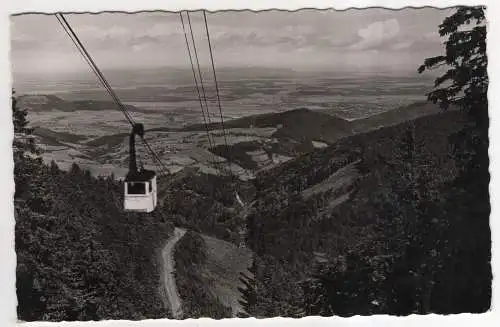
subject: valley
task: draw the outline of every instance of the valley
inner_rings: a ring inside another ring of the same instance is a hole
[[[161,205],[168,217],[168,222],[176,226],[175,246],[167,245],[163,251],[164,301],[174,317],[188,316],[233,317],[243,313],[243,277],[259,280],[271,272],[255,271],[255,264],[265,270],[275,266],[281,273],[272,273],[276,285],[281,285],[274,278],[281,274],[283,279],[294,283],[313,271],[307,268],[316,252],[330,258],[355,244],[354,239],[371,230],[369,226],[357,226],[357,221],[346,222],[349,226],[342,226],[343,216],[338,223],[331,220],[354,206],[365,208],[359,196],[373,188],[373,169],[378,169],[375,151],[382,156],[392,149],[388,142],[402,135],[400,130],[407,122],[445,119],[438,106],[422,101],[392,105],[382,110],[365,102],[358,112],[348,109],[349,115],[343,114],[343,103],[334,110],[309,106],[269,111],[246,110],[236,95],[244,84],[235,82],[227,99],[241,103],[242,112],[225,112],[224,128],[213,111],[207,125],[203,124],[199,112],[185,107],[190,103],[180,99],[168,99],[180,107],[166,112],[162,97],[147,98],[133,90],[127,89],[128,110],[135,120],[144,123],[148,142],[171,173],[170,180],[159,180]],[[84,99],[96,91],[86,90],[63,95],[22,95],[20,105],[26,110],[45,163],[56,162],[61,169],[69,171],[75,163],[95,176],[112,176],[119,180],[127,173],[129,125],[112,103],[98,97],[94,100]],[[317,88],[294,86],[303,92],[305,104],[308,95],[330,99],[322,83],[318,83]],[[158,166],[140,143],[137,148],[139,161],[147,168],[157,170]],[[236,187],[244,202],[252,204],[243,209],[233,196]],[[305,233],[295,245],[290,237],[299,229]],[[254,86],[269,86],[269,93],[277,92],[270,83],[259,80]],[[235,174],[239,181],[230,181],[228,172]],[[142,92],[154,92],[149,87],[141,87]],[[282,227],[279,219],[291,222]],[[364,94],[365,100],[376,95]],[[292,313],[278,310],[279,315]],[[445,117],[452,117],[454,108]],[[334,239],[333,245],[326,237]],[[342,227],[337,231],[331,226]]]
[[[227,130],[227,141],[234,156],[229,164],[220,122],[221,114],[217,108],[213,81],[207,80],[206,88],[209,113],[207,120],[213,141],[209,141],[192,80],[191,72],[183,69],[125,70],[106,72],[107,78],[134,120],[144,124],[147,138],[172,172],[189,167],[216,174],[215,166],[230,166],[242,179],[252,179],[259,171],[271,168],[307,152],[357,132],[362,132],[380,124],[368,117],[399,109],[405,112],[395,114],[392,123],[404,121],[409,115],[404,108],[416,102],[425,100],[424,94],[428,89],[430,78],[399,75],[380,75],[376,77],[315,72],[299,72],[283,69],[261,69],[253,68],[219,68],[222,114]],[[122,176],[126,167],[126,144],[130,126],[105,92],[90,75],[81,74],[72,76],[33,76],[16,79],[14,87],[19,97],[19,106],[28,111],[28,118],[43,149],[45,162],[54,161],[67,168],[75,161],[96,174]],[[141,155],[145,167],[155,168],[149,157]],[[421,104],[413,109],[416,117],[422,113]]]
[[[221,125],[215,122],[206,126],[195,122],[176,127],[165,127],[160,113],[147,114],[150,123],[146,131],[148,141],[172,174],[170,180],[160,181],[160,202],[168,216],[168,221],[183,232],[175,235],[176,244],[165,247],[163,251],[165,303],[175,317],[234,317],[244,313],[243,276],[264,284],[268,291],[283,292],[283,309],[279,305],[263,316],[295,316],[294,310],[284,308],[301,296],[290,288],[314,271],[316,253],[321,253],[325,265],[340,254],[371,243],[372,236],[360,243],[363,235],[377,235],[369,213],[373,210],[367,202],[371,193],[380,191],[379,176],[391,176],[383,160],[391,160],[398,141],[408,128],[415,126],[419,141],[428,145],[418,152],[427,159],[426,172],[439,177],[434,185],[441,185],[453,179],[455,168],[449,160],[444,158],[447,137],[464,126],[462,114],[454,108],[444,114],[437,106],[422,101],[354,120],[348,120],[320,110],[301,109],[247,116],[225,121],[227,148]],[[113,176],[118,180],[126,174],[128,162],[128,134],[123,121],[120,128],[111,125],[121,119],[119,112],[109,110],[81,111],[60,111],[56,108],[35,110],[29,115],[45,163],[55,161],[62,170],[71,170],[74,162],[96,176]],[[155,169],[154,162],[140,146],[137,153],[147,167]],[[235,186],[239,188],[239,194],[250,207],[242,209],[234,197]],[[69,107],[72,102],[50,98],[49,101]],[[226,176],[228,169],[239,178],[236,184]],[[71,132],[74,124],[78,124],[78,134]],[[435,123],[442,127],[434,131]],[[106,116],[106,123],[98,120]],[[83,118],[75,121],[74,116]]]
[[[17,321],[86,321],[166,319],[287,318],[351,316],[480,313],[491,311],[492,295],[490,120],[486,6],[461,6],[439,10],[428,8],[332,10],[197,11],[189,10],[177,12],[23,13],[11,15],[11,49],[14,182],[13,197],[15,232]]]
[[[229,169],[243,179],[252,179],[260,171],[272,168],[303,154],[328,145],[348,136],[396,124],[425,115],[436,114],[438,110],[437,106],[425,103],[417,103],[361,119],[351,121],[318,111],[303,109],[292,110],[283,112],[248,116],[228,121],[224,124],[229,149],[226,148],[224,135],[219,123],[209,124],[210,142],[204,124],[187,124],[181,127],[164,127],[165,120],[160,113],[142,113],[132,112],[132,116],[146,125],[146,138],[173,174],[186,167],[194,168],[207,173],[218,174],[221,167]],[[128,132],[129,126],[117,110],[87,110],[65,111],[72,103],[60,99],[56,101],[51,96],[48,101],[58,104],[49,111],[40,108],[31,101],[27,109],[33,111],[28,115],[36,137],[43,150],[43,158],[47,163],[53,160],[63,167],[69,167],[75,162],[90,170],[96,175],[108,175],[113,174],[118,178],[123,177],[126,172],[128,156]],[[155,169],[155,164],[144,150],[144,146],[138,146],[139,155],[145,167]],[[60,103],[65,105],[60,111]],[[21,104],[26,105],[26,100]]]

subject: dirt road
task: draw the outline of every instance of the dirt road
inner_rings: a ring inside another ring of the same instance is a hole
[[[163,280],[164,293],[166,296],[174,319],[180,319],[182,316],[182,312],[181,301],[177,290],[176,283],[174,275],[174,267],[175,267],[173,250],[177,242],[182,238],[186,231],[185,229],[175,228],[173,236],[168,240],[165,246],[162,251],[163,265],[163,273],[164,271]]]

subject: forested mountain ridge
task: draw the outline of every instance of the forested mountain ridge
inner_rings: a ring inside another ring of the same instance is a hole
[[[317,111],[302,108],[278,113],[269,113],[244,117],[225,122],[225,128],[258,128],[275,127],[280,126],[279,129],[273,136],[277,138],[282,138],[289,137],[298,140],[302,138],[308,139],[329,140],[336,140],[337,134],[344,135],[350,132],[350,126],[349,121],[330,115],[325,114]],[[221,128],[220,123],[213,123],[206,126],[199,124],[187,126],[181,130],[189,131],[202,130],[206,128],[210,130],[216,130]]]
[[[159,176],[160,199],[158,207],[152,215],[136,214],[123,211],[123,184],[112,177],[98,179],[74,164],[69,171],[60,170],[54,162],[46,166],[38,156],[40,152],[34,141],[33,135],[51,138],[56,142],[61,137],[72,137],[39,128],[27,128],[26,111],[19,109],[17,101],[13,97],[13,111],[16,134],[14,145],[16,194],[15,199],[17,271],[18,318],[27,321],[40,320],[55,321],[70,320],[141,319],[170,317],[158,292],[161,270],[160,250],[173,231],[173,225],[179,225],[239,243],[239,234],[230,232],[242,221],[233,218],[234,208],[233,184],[228,178],[208,175],[186,169],[165,180],[163,176]],[[196,297],[186,311],[191,314],[197,314],[198,310],[229,315],[231,310],[219,304],[207,289],[204,294],[200,288],[194,287],[195,294],[191,294],[192,288],[184,288],[181,292],[189,306],[191,297]],[[188,273],[196,263],[191,256],[204,249],[202,243],[197,243],[198,248],[183,250],[184,243],[189,244],[189,233],[187,239],[179,244],[177,252],[178,284],[187,285],[197,282]],[[204,307],[212,304],[213,310],[199,308],[200,293]]]
[[[63,111],[72,112],[80,110],[88,110],[95,111],[108,109],[116,107],[114,103],[110,101],[79,100],[72,101],[63,99],[55,95],[49,94],[43,94],[39,95],[22,95],[18,97],[19,104],[21,108],[28,110],[31,112],[56,111]],[[128,111],[135,112],[148,112],[131,105],[125,105],[125,107]]]
[[[294,303],[305,296],[302,285],[316,272],[315,259],[318,254],[331,264],[363,249],[374,248],[373,257],[395,257],[397,254],[388,254],[373,244],[384,244],[387,236],[379,230],[386,224],[391,225],[384,217],[379,198],[390,195],[389,189],[404,182],[400,175],[407,171],[409,162],[398,158],[406,153],[404,149],[411,144],[414,157],[411,165],[420,175],[432,176],[432,180],[426,182],[425,186],[435,193],[456,177],[457,168],[449,150],[449,137],[463,128],[466,122],[466,115],[458,111],[451,111],[427,116],[395,126],[387,127],[345,138],[328,147],[301,156],[276,168],[259,173],[254,181],[238,183],[241,195],[247,203],[255,201],[247,222],[248,226],[247,244],[256,254],[254,272],[261,293],[256,297],[261,307],[250,314],[264,317],[283,315],[299,316],[305,313],[304,303]],[[192,230],[218,237],[237,245],[238,239],[237,228],[242,222],[239,217],[239,207],[235,202],[233,191],[236,185],[222,177],[185,171],[170,179],[167,188],[179,190],[165,198],[164,202],[176,223]],[[195,263],[183,258],[191,268],[180,272],[185,284],[187,278],[193,282],[199,281],[201,271],[193,271]],[[189,311],[204,312],[199,302]],[[197,244],[204,249],[201,240]]]
[[[246,287],[241,289],[246,315],[260,317],[320,315],[339,315],[344,316],[378,314],[483,313],[490,309],[492,290],[490,213],[488,139],[489,122],[487,93],[489,80],[487,71],[485,7],[460,7],[439,26],[439,35],[444,38],[445,54],[425,59],[418,69],[419,73],[446,66],[447,72],[435,79],[434,88],[426,95],[429,101],[440,106],[444,113],[346,138],[329,148],[303,157],[261,175],[256,182],[257,203],[248,220],[248,243],[257,255],[251,270],[252,276],[241,276]],[[340,175],[350,187],[341,187],[342,203],[331,179],[332,174],[339,174],[339,169],[345,169]],[[327,214],[315,219],[327,207]],[[461,111],[445,111],[455,107]]]
[[[122,212],[121,186],[109,179],[94,180],[88,172],[80,171],[76,166],[69,172],[62,172],[54,166],[49,168],[42,165],[30,179],[30,195],[20,195],[16,203],[16,251],[18,259],[18,274],[19,318],[23,320],[84,320],[161,318],[167,315],[157,291],[160,268],[155,254],[172,231],[171,224],[160,222],[159,218]],[[27,296],[32,298],[27,304]]]
[[[390,190],[413,183],[418,179],[402,176],[416,174],[433,176],[419,183],[432,193],[426,195],[433,204],[426,209],[436,213],[453,210],[446,205],[457,199],[455,194],[445,188],[456,176],[455,162],[449,151],[449,137],[465,126],[464,113],[453,111],[431,115],[401,124],[343,138],[327,148],[313,151],[273,169],[259,173],[255,181],[235,183],[229,178],[185,170],[166,181],[159,180],[163,213],[168,211],[168,220],[178,225],[235,243],[239,242],[238,227],[243,223],[233,194],[237,188],[246,202],[256,201],[248,221],[247,243],[257,255],[252,272],[255,276],[253,282],[261,292],[255,297],[254,307],[244,306],[253,316],[301,316],[305,314],[336,314],[347,315],[359,312],[361,303],[365,313],[387,312],[390,299],[385,299],[384,306],[374,305],[369,301],[383,302],[384,297],[372,290],[388,286],[379,281],[377,285],[367,281],[372,277],[405,283],[405,277],[401,281],[379,267],[400,260],[403,252],[388,252],[390,239],[396,234],[411,239],[412,227],[393,226],[386,218],[400,209],[390,206],[403,200],[386,198],[395,195]],[[155,250],[171,231],[169,224],[164,225],[164,215],[151,220],[130,214],[122,215],[120,198],[121,186],[111,179],[95,179],[75,166],[68,172],[62,172],[54,165],[48,167],[24,157],[16,167],[16,218],[20,221],[16,237],[18,256],[22,259],[18,268],[21,297],[20,308],[36,308],[19,314],[27,320],[96,319],[103,317],[160,317],[165,314],[158,298],[152,307],[148,298],[142,298],[134,292],[157,294]],[[189,237],[179,245],[192,250],[179,253],[179,281],[183,286],[199,280],[193,267],[203,265],[203,258],[194,263],[189,253],[203,252],[204,244],[194,236],[190,246]],[[184,288],[181,295],[188,297],[187,311],[200,316],[211,314],[221,317],[230,313],[207,292],[203,301],[189,301],[199,290]],[[309,301],[320,301],[329,288],[322,278],[333,275],[346,282],[341,304],[333,312],[310,305]],[[41,257],[33,257],[26,244],[30,244],[31,249],[41,249],[53,243],[73,247],[54,262],[49,251]],[[114,271],[123,260],[130,264],[129,274],[107,277],[101,271]],[[138,258],[154,258],[140,265],[152,273],[141,275],[137,267]],[[110,291],[119,294],[120,305],[108,304]],[[448,199],[444,205],[432,202],[440,191]],[[120,227],[118,234],[108,238],[107,231]],[[481,228],[470,224],[463,230],[476,230],[482,234]],[[98,194],[115,199],[101,208],[105,202]],[[40,292],[49,292],[51,304],[46,306],[43,299],[49,298]],[[103,293],[102,283],[109,283],[111,289]],[[365,302],[353,302],[352,297],[365,297]],[[78,262],[75,253],[88,253]],[[124,287],[123,280],[129,285],[140,283],[140,287]],[[404,307],[397,312],[404,314],[412,311]],[[323,261],[321,268],[316,265],[318,255]],[[90,261],[96,269],[84,269]],[[49,228],[39,227],[53,220]],[[76,271],[61,268],[74,265]],[[102,261],[110,254],[116,259]],[[22,195],[22,188],[32,190]],[[46,275],[55,270],[60,274]],[[50,285],[46,284],[53,280],[60,281]],[[25,225],[32,218],[33,224]],[[65,207],[71,202],[71,210]]]
[[[370,208],[361,206],[363,199],[379,188],[383,187],[384,175],[396,178],[403,172],[390,164],[407,129],[415,131],[415,141],[421,144],[418,149],[419,165],[414,162],[413,167],[421,171],[428,170],[434,177],[434,183],[441,184],[453,178],[454,164],[450,157],[439,153],[448,149],[447,136],[463,127],[463,115],[458,111],[421,118],[403,124],[345,138],[332,146],[300,157],[272,170],[264,172],[258,175],[255,182],[256,194],[255,210],[250,217],[248,224],[252,233],[248,237],[248,242],[256,253],[279,253],[280,247],[290,253],[293,247],[298,253],[305,252],[309,256],[314,251],[322,251],[337,253],[334,247],[324,244],[325,234],[332,230],[335,234],[339,229],[324,227],[329,224],[340,224],[344,222],[354,226],[356,220],[368,218],[364,215],[355,214],[347,216],[346,211],[359,209],[369,213]],[[308,192],[342,170],[347,166],[351,166],[350,179],[336,178],[337,185],[332,185],[307,196]],[[347,193],[350,195],[332,209],[330,205]],[[359,224],[361,235],[368,224]],[[437,130],[433,127],[435,123],[441,123],[442,128]],[[301,238],[310,245],[300,244]],[[308,228],[315,228],[306,235]],[[265,252],[259,244],[266,246]],[[295,235],[298,231],[301,236]],[[424,141],[428,146],[423,146]]]
[[[333,313],[344,315],[359,313],[360,305],[366,313],[387,312],[388,298],[381,307],[370,302],[382,303],[384,298],[373,290],[388,286],[379,281],[374,285],[369,279],[380,275],[392,282],[400,281],[379,267],[397,261],[404,252],[388,253],[390,238],[406,229],[406,235],[416,227],[393,226],[386,218],[400,208],[387,206],[398,202],[387,200],[391,189],[408,186],[416,180],[402,175],[418,173],[433,176],[419,183],[427,188],[429,203],[436,199],[430,192],[442,192],[452,199],[457,196],[445,189],[456,176],[455,162],[449,153],[448,138],[465,126],[465,115],[460,112],[448,112],[424,117],[406,123],[344,138],[330,147],[309,153],[269,171],[260,173],[254,181],[238,185],[245,200],[256,200],[253,213],[249,216],[247,245],[257,254],[252,273],[256,276],[252,282],[260,289],[253,306],[245,306],[252,316],[301,316],[305,314],[332,314],[316,306],[310,307],[308,301],[321,301],[326,285],[322,278],[332,274],[346,283],[341,303]],[[19,314],[27,320],[100,319],[104,317],[161,317],[165,314],[159,298],[150,306],[150,295],[158,293],[154,270],[159,261],[154,256],[155,250],[172,230],[160,216],[145,219],[135,215],[121,213],[121,186],[111,179],[95,179],[75,165],[70,172],[62,172],[54,165],[48,167],[26,158],[17,165],[16,226],[16,251],[21,259],[18,268],[19,280],[20,308],[34,308]],[[160,183],[164,195],[162,209],[175,224],[237,243],[236,229],[241,223],[234,197],[235,184],[222,177],[183,171],[166,183]],[[228,310],[207,296],[206,303],[193,301],[188,311],[201,316],[211,312],[219,317],[228,315]],[[198,280],[190,267],[194,263],[188,255],[187,260],[179,262],[181,285]],[[125,260],[130,266],[126,275],[103,274],[122,265]],[[194,236],[190,253],[203,252],[203,244]],[[451,208],[434,203],[425,209],[437,213]],[[61,254],[49,252],[46,246],[53,243],[59,248],[71,249]],[[320,270],[314,262],[319,252],[326,260]],[[32,257],[34,247],[46,252],[40,257]],[[99,195],[112,196],[113,202],[99,200]],[[366,300],[354,302],[351,297],[359,294]],[[188,237],[180,247],[191,248]],[[482,230],[476,226],[468,225],[466,230]],[[410,311],[403,307],[399,312],[404,314]],[[109,304],[111,298],[121,304]],[[139,258],[146,260],[138,267]],[[71,272],[63,267],[76,267]],[[43,302],[50,297],[50,305]],[[204,263],[201,256],[197,265]],[[185,296],[193,295],[186,289]],[[408,154],[415,156],[403,159]],[[148,293],[148,297],[137,296]]]
[[[335,142],[344,137],[382,127],[396,124],[428,114],[435,113],[440,109],[434,104],[416,103],[362,119],[349,121],[319,110],[298,109],[275,113],[259,114],[231,120],[224,122],[230,144],[225,146],[220,123],[212,123],[207,126],[213,139],[218,140],[206,145],[206,129],[204,125],[196,124],[183,127],[154,127],[147,130],[148,137],[156,151],[163,153],[168,148],[168,153],[163,158],[174,171],[181,166],[202,164],[213,171],[218,167],[212,161],[222,161],[230,159],[240,175],[252,176],[259,171],[271,168],[296,157]],[[45,161],[56,160],[62,169],[68,169],[75,160],[83,167],[88,167],[97,174],[102,172],[102,165],[122,165],[125,159],[128,133],[101,129],[106,127],[100,123],[74,122],[85,125],[76,134],[74,129],[68,130],[67,126],[58,126],[59,122],[44,123],[48,116],[35,111],[26,99],[19,106],[37,116],[33,134],[37,137],[39,145],[45,145],[43,157]],[[56,97],[58,103],[67,107],[70,113],[56,118],[65,124],[74,119],[72,110],[87,110],[86,108],[76,106],[70,101],[63,100]],[[101,105],[88,102],[88,110],[97,110]],[[171,125],[165,121],[157,121],[157,125]],[[121,169],[115,169],[115,174],[121,176]],[[28,98],[45,98],[41,95]],[[80,112],[76,116],[87,114]],[[104,171],[112,169],[108,166]],[[160,111],[152,113],[157,115]]]
[[[486,236],[469,235],[457,243],[457,236],[444,232],[449,228],[488,233],[487,220],[465,221],[457,218],[465,213],[452,211],[452,203],[459,200],[453,183],[458,175],[458,168],[449,148],[449,140],[466,126],[466,116],[463,112],[452,111],[424,117],[398,125],[348,137],[323,150],[318,150],[258,175],[255,182],[256,200],[252,214],[248,218],[248,230],[247,243],[257,256],[251,271],[256,276],[252,279],[244,278],[248,286],[242,291],[251,301],[246,300],[244,305],[249,315],[262,317],[316,315],[345,315],[379,313],[408,314],[422,310],[434,310],[440,312],[453,312],[457,307],[453,300],[435,300],[449,292],[449,287],[455,287],[457,293],[472,298],[472,287],[458,287],[456,283],[469,278],[472,284],[474,275],[463,272],[455,279],[446,280],[445,267],[450,265],[449,244],[453,243],[464,252],[463,260],[477,260],[482,264],[486,263],[471,255],[480,251],[487,256],[489,243]],[[434,296],[431,300],[421,281],[436,283]],[[332,309],[322,308],[322,302],[341,301]],[[476,307],[484,307],[484,293],[477,296]],[[428,296],[427,302],[414,308],[416,299]],[[336,290],[337,298],[322,298],[323,294]],[[430,253],[437,253],[439,259],[431,259]],[[414,260],[405,259],[409,250]],[[388,296],[387,289],[400,295]],[[413,269],[416,275],[404,275]],[[482,236],[482,242],[473,241]],[[435,274],[427,278],[425,274]]]
[[[218,238],[236,244],[241,240],[238,234],[239,227],[243,222],[239,215],[241,208],[235,198],[236,191],[245,200],[253,199],[255,190],[252,181],[241,181],[227,175],[220,176],[203,173],[193,169],[185,169],[163,180],[159,180],[159,199],[171,219],[177,226]]]
[[[284,188],[291,194],[298,194],[308,187],[315,185],[346,164],[364,158],[365,166],[375,168],[373,164],[384,162],[372,160],[368,163],[365,161],[372,158],[391,157],[396,148],[397,140],[402,138],[406,131],[411,128],[421,140],[430,146],[426,151],[431,151],[432,146],[447,149],[448,137],[462,128],[466,122],[464,114],[460,112],[455,111],[451,112],[444,112],[415,119],[394,126],[384,127],[376,130],[358,134],[341,139],[329,147],[306,154],[272,169],[262,172],[257,176],[255,186],[271,190],[277,188]],[[435,125],[443,123],[442,128],[436,130]],[[434,143],[428,140],[437,135],[437,139]],[[335,164],[341,158],[346,159]],[[442,156],[436,152],[434,156]]]
[[[18,275],[19,317],[28,320],[82,320],[124,317],[131,319],[162,316],[162,306],[156,294],[159,234],[172,232],[165,220],[201,233],[214,235],[234,243],[239,241],[241,225],[246,222],[245,242],[255,255],[249,274],[241,274],[241,306],[249,317],[301,317],[309,315],[342,316],[379,314],[480,313],[489,310],[491,303],[491,234],[489,226],[488,87],[484,7],[459,7],[439,27],[439,35],[445,39],[445,54],[426,59],[418,71],[448,66],[449,70],[437,79],[427,99],[444,112],[401,122],[399,115],[391,113],[363,121],[359,130],[334,130],[348,133],[329,141],[330,146],[318,151],[309,146],[325,127],[313,129],[324,118],[311,120],[302,138],[299,122],[292,120],[275,128],[286,131],[279,140],[293,141],[295,158],[280,166],[258,173],[254,181],[242,183],[229,178],[185,170],[167,181],[160,179],[162,197],[157,213],[169,214],[147,217],[121,214],[120,185],[111,179],[95,179],[75,166],[68,172],[61,172],[55,165],[45,166],[36,157],[36,148],[24,138],[29,134],[23,114],[13,106],[16,137],[14,144],[16,195],[16,250],[19,256]],[[201,287],[203,270],[209,266],[206,237],[189,231],[176,248],[178,278],[186,312],[195,316],[210,315],[220,317],[230,315],[229,307],[218,301],[211,290]],[[235,192],[241,194],[249,208],[240,208]],[[313,117],[309,111],[295,111],[292,115]],[[393,127],[380,126],[387,119]],[[455,106],[461,111],[445,111]]]
[[[438,113],[440,109],[437,105],[425,102],[417,102],[412,104],[393,109],[361,119],[350,121],[325,113],[326,111],[316,111],[303,108],[284,112],[251,116],[233,120],[226,123],[226,128],[266,128],[273,127],[277,129],[271,136],[271,142],[254,141],[242,142],[231,144],[227,147],[223,145],[214,146],[210,150],[217,155],[225,158],[229,158],[242,167],[251,170],[260,169],[260,163],[254,159],[252,154],[259,153],[263,156],[267,156],[269,161],[275,161],[274,157],[279,156],[294,158],[304,154],[312,152],[318,147],[315,143],[319,143],[323,146],[331,145],[339,140],[353,135],[403,123],[421,117]],[[201,130],[202,125],[190,125],[184,129],[188,130]],[[220,124],[213,124],[208,127],[214,129],[220,128]]]
[[[15,131],[14,146],[15,172],[15,245],[17,257],[17,271],[18,319],[25,321],[42,320],[46,321],[165,318],[169,315],[164,307],[158,291],[161,270],[159,256],[162,245],[173,231],[172,224],[161,219],[161,207],[152,215],[143,215],[123,212],[122,184],[111,178],[95,178],[75,165],[67,172],[60,170],[54,162],[49,166],[43,164],[37,156],[37,148],[30,137],[32,130],[27,128],[26,113],[17,108],[16,100],[12,99]]]
[[[422,101],[424,102],[416,102],[406,106],[400,107],[374,115],[361,119],[351,121],[351,126],[354,132],[354,133],[365,132],[379,128],[395,125],[411,120],[417,119],[417,118],[438,113],[441,111],[438,105],[428,102]],[[456,106],[448,110],[459,110]]]

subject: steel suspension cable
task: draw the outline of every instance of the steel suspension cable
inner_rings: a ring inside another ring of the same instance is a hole
[[[224,122],[221,105],[219,89],[217,79],[214,61],[213,58],[213,53],[211,43],[206,14],[205,10],[203,10],[204,19],[206,32],[208,43],[213,74],[216,91],[218,105],[220,114],[221,122],[226,149],[228,157],[230,175],[232,175],[231,164],[231,157],[229,145],[228,145]]]
[[[208,101],[204,85],[203,80],[200,64],[198,56],[197,49],[194,37],[190,16],[188,11],[185,13],[187,14],[190,33],[193,45],[194,52],[197,65],[198,75],[199,73],[201,87],[202,89],[203,97],[207,113],[208,121],[208,122],[211,126],[211,121],[209,108]],[[222,165],[218,164],[218,169],[223,173],[225,173],[225,169]],[[215,137],[212,133],[212,139],[213,145],[212,147],[215,151],[216,142],[214,141]],[[215,159],[215,153],[214,155],[214,161]]]
[[[191,20],[190,17],[189,12],[186,12],[188,20],[188,23],[194,51],[195,57],[197,64],[198,73],[200,78],[200,82],[202,90],[204,102],[206,107],[208,120],[209,124],[211,124],[210,114],[207,99],[205,88],[204,86],[202,74],[199,61],[196,44],[195,45],[194,34],[192,28]]]
[[[169,176],[170,174],[168,167],[164,164],[158,154],[153,150],[151,146],[144,137],[141,136],[141,138],[143,142],[146,146],[153,156],[161,166],[164,169],[160,171],[162,172],[164,176]]]
[[[182,12],[179,13],[184,34],[185,41],[189,59],[191,66],[194,80],[202,114],[209,144],[210,148],[214,148],[215,144],[210,133],[209,127],[207,123],[207,118],[204,111],[203,102],[200,90],[191,52],[191,48],[190,48]],[[207,114],[209,123],[210,121],[208,105],[206,100],[206,96],[204,95]],[[214,163],[220,171],[220,168],[213,152],[211,152]],[[189,17],[189,15],[187,12],[191,32],[191,36],[193,35]],[[192,38],[193,44],[193,48],[196,49],[195,45],[194,38]],[[200,74],[200,81],[202,84],[201,75],[201,71]],[[204,88],[202,93],[205,93]],[[199,62],[198,64],[198,70],[199,68]]]
[[[64,18],[64,16],[60,13],[61,19],[56,15],[56,17],[63,28],[68,35],[91,68],[96,75],[99,81],[102,83],[106,90],[111,96],[117,105],[123,112],[125,116],[131,125],[134,126],[135,122],[116,95],[113,90],[100,71],[97,66],[83,46],[69,24]],[[162,166],[164,170],[158,169],[166,176],[170,175],[168,169],[163,163],[159,157],[156,153],[151,147],[145,138],[141,137],[143,142],[157,162]],[[161,218],[165,221],[168,219],[163,212],[159,212]],[[153,162],[154,165],[154,159]]]
[[[93,59],[83,45],[65,18],[62,13],[59,13],[61,19],[56,16],[66,32],[70,37],[73,42],[76,46],[79,51],[84,57],[87,62],[91,67],[95,74],[96,73],[99,80],[112,98],[114,99],[119,108],[124,114],[127,119],[132,126],[135,124],[132,118],[126,110],[109,84],[104,77],[102,73],[98,67]]]
[[[210,146],[212,146],[212,142],[210,136],[209,129],[207,123],[207,118],[205,115],[205,110],[203,106],[202,95],[201,97],[200,88],[198,83],[198,79],[196,74],[194,65],[188,39],[183,17],[181,12],[179,13],[183,30],[189,59],[191,66],[194,80],[198,97],[203,118],[207,133],[208,138],[209,140]],[[208,113],[208,106],[206,109]]]
[[[84,46],[81,42],[72,28],[65,18],[62,13],[57,13],[56,17],[63,28],[75,45],[86,61],[90,66],[92,70],[96,75],[98,79],[112,98],[117,106],[121,110],[132,127],[136,124],[133,119],[119,99],[115,92],[109,84],[100,70]],[[145,138],[141,136],[143,142],[156,160],[157,160],[164,169],[163,174],[168,175],[168,169],[163,163],[158,155],[154,151]],[[59,14],[60,18],[57,15]]]

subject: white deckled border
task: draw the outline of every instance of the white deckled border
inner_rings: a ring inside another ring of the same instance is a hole
[[[165,10],[172,11],[204,9],[212,11],[217,10],[263,10],[272,9],[295,10],[303,8],[334,9],[340,10],[350,8],[381,7],[399,9],[409,6],[416,7],[429,6],[441,8],[459,5],[487,5],[489,73],[490,79],[489,94],[490,108],[490,161],[491,181],[490,188],[492,208],[491,215],[491,225],[493,240],[493,263],[494,286],[496,286],[500,271],[498,261],[498,235],[500,230],[498,220],[498,207],[495,202],[499,188],[496,171],[500,148],[500,137],[496,110],[491,109],[500,106],[500,85],[497,81],[498,68],[498,26],[495,19],[500,2],[496,0],[368,0],[249,0],[245,1],[217,0],[177,0],[173,1],[159,0],[84,0],[80,1],[48,0],[19,0],[15,1],[2,1],[0,5],[3,11],[1,18],[0,44],[2,49],[0,57],[0,70],[3,74],[1,79],[0,96],[2,103],[0,114],[0,134],[1,159],[0,180],[2,181],[0,215],[0,281],[4,284],[0,293],[0,326],[13,326],[16,321],[15,269],[16,261],[14,249],[14,224],[12,199],[14,187],[13,178],[12,145],[12,128],[10,102],[11,81],[9,55],[9,15],[14,13],[29,12],[54,12],[58,11],[77,12]],[[498,287],[493,287],[492,311],[482,315],[465,314],[450,316],[440,316],[436,315],[399,317],[379,316],[343,318],[329,318],[311,317],[298,320],[278,318],[260,320],[254,319],[237,319],[217,320],[205,319],[180,321],[150,320],[139,322],[117,321],[109,321],[82,323],[26,323],[21,325],[34,326],[236,326],[242,327],[259,326],[379,326],[383,327],[400,326],[408,327],[425,325],[429,326],[493,326],[500,321],[497,311],[498,303]]]
[[[21,1],[16,1],[10,4],[11,12],[22,12],[31,11],[42,12],[65,11],[92,11],[119,10],[130,11],[153,10],[161,9],[170,11],[203,9],[210,10],[224,10],[228,9],[239,10],[261,10],[274,9],[295,10],[303,8],[316,8],[320,9],[333,8],[340,10],[354,7],[358,8],[373,7],[382,7],[398,9],[409,6],[419,7],[423,6],[444,7],[449,7],[459,5],[469,5],[486,4],[485,0],[410,0],[302,0],[249,0],[245,1],[217,0],[177,0],[171,1],[157,0],[135,1],[128,0],[122,1],[115,1],[89,0],[76,2],[74,1],[58,1],[52,0],[48,1],[26,0]]]

